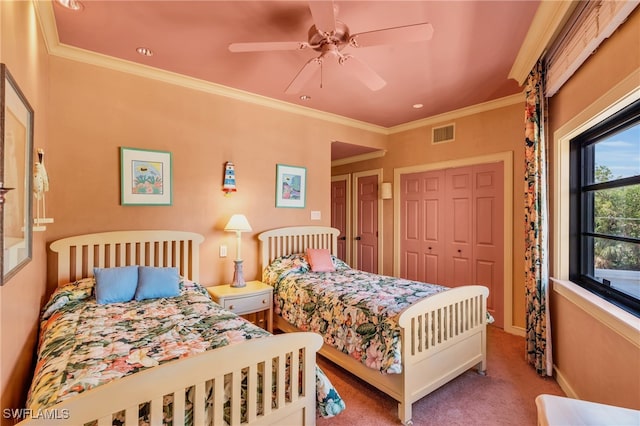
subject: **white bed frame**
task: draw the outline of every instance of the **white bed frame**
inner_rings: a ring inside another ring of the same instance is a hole
[[[403,424],[412,424],[412,403],[418,400],[476,365],[482,375],[486,370],[486,301],[489,291],[485,286],[472,285],[454,288],[424,299],[406,309],[398,318],[401,329],[402,357],[402,374],[382,374],[376,370],[368,368],[353,358],[324,343],[319,353],[382,391],[398,401],[398,416]],[[339,231],[334,228],[311,226],[301,226],[276,229],[259,234],[261,245],[261,259],[263,268],[276,258],[287,254],[302,253],[308,248],[327,248],[335,255],[337,251],[337,238]],[[282,330],[288,332],[300,331],[277,315],[274,324]]]
[[[162,425],[163,396],[174,394],[174,425],[183,424],[185,409],[185,389],[195,386],[195,397],[193,417],[195,426],[203,425],[207,416],[205,405],[205,382],[212,380],[215,394],[222,396],[225,379],[231,380],[231,425],[249,424],[254,425],[315,425],[316,396],[315,391],[315,355],[323,342],[319,335],[304,332],[300,336],[283,334],[228,346],[160,365],[105,384],[70,398],[39,413],[31,413],[35,418],[25,420],[20,425],[79,425],[96,420],[99,425],[111,425],[113,413],[126,410],[126,425],[138,425],[138,405],[147,402],[151,403],[151,425]],[[90,234],[61,239],[51,244],[51,250],[58,255],[58,284],[93,275],[93,267],[137,265],[178,267],[181,274],[190,279],[198,281],[199,244],[204,240],[201,235],[189,232],[156,230],[150,231],[125,231]],[[257,413],[258,368],[263,371],[264,389],[276,389],[276,407],[271,406],[271,392],[262,394],[264,413]],[[243,370],[247,371],[248,383],[247,422],[241,422],[241,405],[240,385]],[[216,397],[209,417],[215,426],[223,424],[223,397]],[[285,377],[285,359],[291,355],[291,372],[301,371],[298,377],[293,376],[287,388]],[[292,395],[287,401],[286,393]]]

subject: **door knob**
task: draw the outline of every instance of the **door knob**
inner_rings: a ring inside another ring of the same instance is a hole
[[[361,238],[362,237],[359,236],[355,237],[355,240],[361,240]]]
[[[344,240],[342,241],[346,240],[346,236],[341,236],[343,237],[339,237],[338,240]]]

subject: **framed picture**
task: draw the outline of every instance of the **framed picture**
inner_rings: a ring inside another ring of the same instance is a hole
[[[32,244],[33,216],[32,211],[33,189],[33,149],[34,111],[4,63],[0,65],[0,204],[0,263],[2,270],[0,277],[0,284],[4,284],[32,259]]]
[[[304,208],[306,200],[306,168],[279,164],[277,164],[276,179],[276,207],[299,208]]]
[[[121,165],[121,205],[172,205],[172,156],[171,152],[120,147]]]

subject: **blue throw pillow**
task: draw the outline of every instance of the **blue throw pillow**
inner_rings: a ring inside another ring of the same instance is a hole
[[[135,300],[139,300],[169,297],[175,297],[180,294],[179,285],[179,274],[177,268],[173,267],[153,267],[139,266],[137,289],[135,293]]]
[[[104,304],[122,302],[127,302],[132,300],[135,294],[138,280],[138,266],[127,266],[125,267],[101,268],[94,268],[94,275],[96,282],[96,287],[95,292],[97,303]]]

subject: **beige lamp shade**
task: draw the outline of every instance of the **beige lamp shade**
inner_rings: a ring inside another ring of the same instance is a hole
[[[253,231],[246,217],[242,214],[234,214],[230,219],[224,229],[226,231],[246,232]]]

